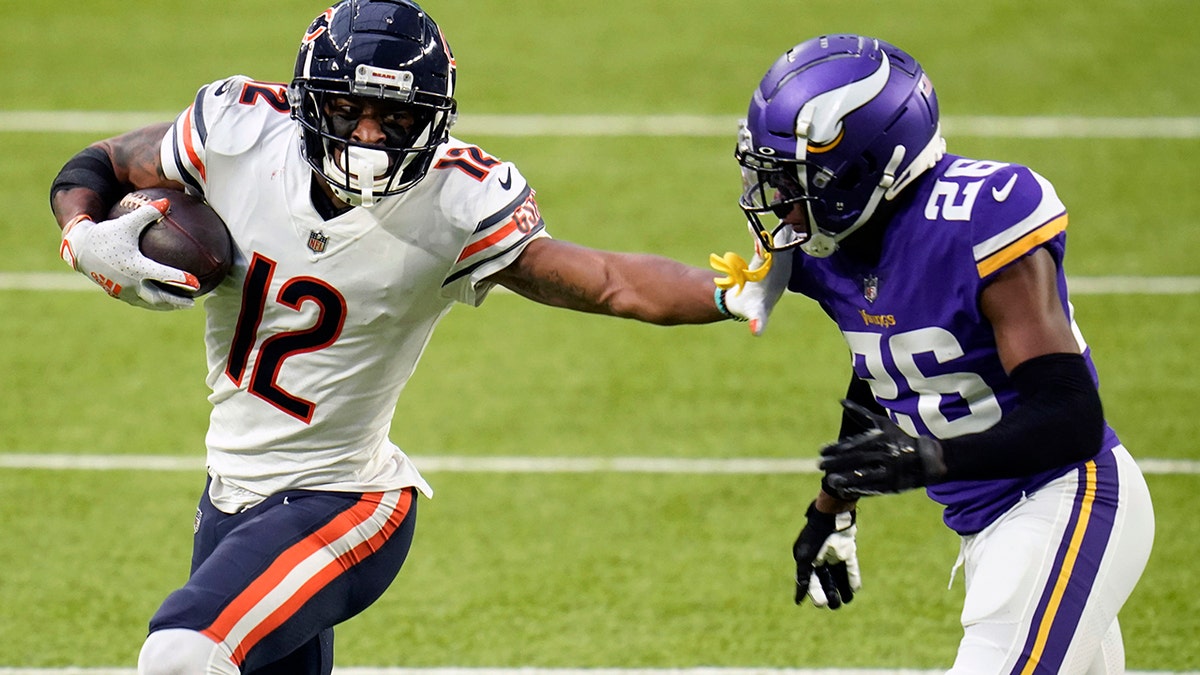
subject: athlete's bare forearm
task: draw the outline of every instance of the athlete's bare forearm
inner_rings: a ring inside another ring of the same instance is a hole
[[[491,279],[527,298],[544,304],[585,312],[604,314],[664,325],[714,322],[725,318],[718,311],[713,300],[714,287],[712,272],[659,256],[601,251],[547,238],[531,242],[518,260]]]

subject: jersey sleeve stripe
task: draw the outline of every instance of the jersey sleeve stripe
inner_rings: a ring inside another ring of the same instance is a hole
[[[480,222],[465,244],[444,282],[443,287],[456,280],[508,255],[514,250],[537,236],[545,229],[537,207],[533,191],[527,184],[512,201]]]
[[[464,249],[457,260],[456,264],[461,262],[501,241],[517,229],[516,223],[509,221],[503,226],[495,229],[492,233],[481,239],[475,241]]]
[[[1032,173],[1041,190],[1041,197],[1037,206],[1029,215],[995,235],[973,246],[973,254],[977,264],[991,256],[1066,212],[1066,208],[1058,198],[1051,184],[1038,174]]]
[[[980,277],[985,277],[1026,253],[1034,247],[1044,243],[1065,229],[1067,225],[1066,208],[1058,197],[1053,187],[1046,179],[1034,172],[1028,172],[1040,188],[1040,198],[1035,208],[1025,217],[982,242],[975,244],[972,250]]]
[[[515,210],[528,199],[532,190],[527,184],[524,189],[518,194],[519,195],[504,207],[488,218],[484,220],[476,227],[475,232],[477,234],[485,231],[510,217]]]
[[[480,267],[492,261],[505,256],[514,249],[525,244],[525,243],[542,235],[544,231],[544,223],[539,222],[537,226],[519,239],[503,249],[485,258],[474,261],[469,265],[461,267],[446,277],[442,285],[444,287],[462,277],[470,274]]]
[[[198,176],[198,172],[189,160],[186,160],[181,152],[183,129],[185,125],[185,118],[190,115],[191,107],[177,118],[170,132],[163,141],[162,150],[162,161],[164,173],[168,178],[182,182],[201,194],[204,193],[203,184]]]
[[[204,193],[203,185],[206,181],[206,168],[200,152],[206,145],[208,135],[204,112],[204,102],[209,89],[207,85],[200,89],[192,105],[179,115],[172,128],[173,134],[171,138],[170,153],[177,175],[172,175],[168,171],[168,177],[179,179],[197,192]]]
[[[205,121],[204,108],[203,103],[209,88],[209,84],[200,89],[194,101],[192,108],[192,112],[196,131],[202,146],[207,144],[208,136],[207,126]]]
[[[518,222],[515,216],[532,197],[532,190],[527,185],[511,202],[501,209],[481,222],[476,228],[469,243],[465,246],[455,264],[460,264],[471,257],[502,241],[518,230]]]
[[[984,278],[992,274],[1036,247],[1050,240],[1066,229],[1068,220],[1068,214],[1064,213],[989,256],[977,262],[977,268],[980,278]]]
[[[183,126],[181,130],[183,145],[188,160],[191,164],[197,170],[202,181],[206,181],[206,170],[203,161],[200,157],[196,149],[196,140],[193,136],[193,124],[192,120],[195,107],[195,103],[185,114],[183,120]]]
[[[189,106],[175,121],[162,143],[161,150],[163,169],[167,178],[181,181],[200,193],[204,192],[203,186],[206,181],[206,174],[203,161],[200,157],[193,135],[192,117],[195,106]]]

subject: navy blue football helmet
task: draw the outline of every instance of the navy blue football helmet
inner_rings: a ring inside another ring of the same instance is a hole
[[[827,35],[804,41],[780,57],[766,74],[752,97],[747,118],[741,126],[735,155],[742,169],[744,190],[740,203],[753,233],[768,250],[784,250],[798,246],[808,254],[824,258],[836,250],[838,242],[869,221],[883,200],[892,200],[919,175],[934,165],[946,151],[940,131],[938,103],[932,85],[917,61],[902,50],[881,40],[855,35]],[[806,209],[808,232],[792,232],[792,226],[776,228],[777,239],[759,217],[770,212],[783,219],[798,203]]]
[[[407,0],[343,0],[315,18],[302,40],[289,93],[292,116],[303,127],[303,150],[308,163],[328,182],[339,198],[351,204],[371,206],[380,197],[400,194],[416,185],[426,174],[438,146],[446,142],[456,114],[454,57],[437,24],[416,4]],[[330,102],[337,97],[357,97],[391,108],[401,107],[416,120],[406,129],[397,125],[385,129],[384,145],[360,144],[348,138],[354,126],[332,114]]]

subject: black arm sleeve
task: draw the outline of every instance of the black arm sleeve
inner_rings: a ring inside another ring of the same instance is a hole
[[[863,407],[872,412],[885,417],[887,414],[883,407],[876,401],[868,383],[852,372],[845,398]],[[856,418],[852,416],[844,408],[838,438],[843,439],[867,431],[867,427],[863,426]]]
[[[870,411],[883,416],[888,415],[883,407],[876,401],[868,383],[859,377],[852,371],[845,399],[858,404]],[[850,415],[843,406],[843,413],[837,438],[842,439],[862,433],[868,430],[858,419]],[[826,493],[844,501],[854,501],[858,497],[844,495],[828,484],[827,476],[823,476],[821,482],[822,490]]]
[[[1089,459],[1101,450],[1105,423],[1099,394],[1082,355],[1061,353],[1039,356],[1019,364],[1009,375],[1020,396],[1018,407],[988,430],[941,441],[947,472],[944,480],[970,480],[1020,477]]]
[[[86,188],[97,193],[106,207],[110,207],[120,200],[126,191],[117,178],[111,159],[105,151],[95,146],[90,146],[80,152],[67,162],[53,181],[50,192],[51,202],[59,191],[80,187]]]

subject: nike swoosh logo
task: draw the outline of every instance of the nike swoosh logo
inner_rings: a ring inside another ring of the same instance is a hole
[[[501,187],[506,191],[510,189],[512,184],[511,168],[509,168],[504,179],[503,178],[500,182]]]
[[[999,189],[992,187],[992,196],[996,202],[1002,202],[1006,200],[1010,194],[1018,177],[1017,174],[1013,174],[1010,179],[1004,187]]]

